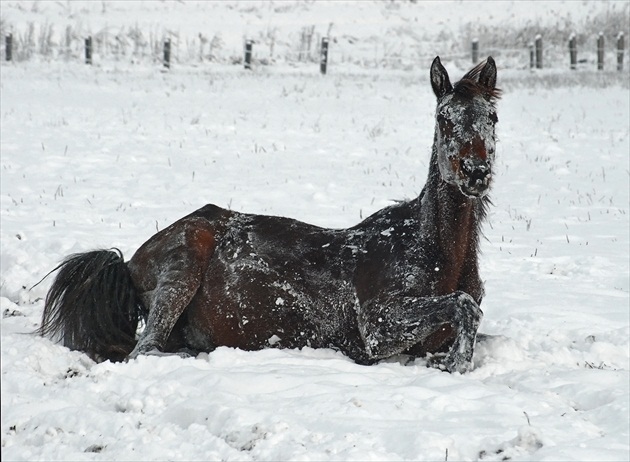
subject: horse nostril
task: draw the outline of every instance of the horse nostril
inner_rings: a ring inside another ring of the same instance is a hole
[[[471,180],[476,181],[480,180],[482,181],[490,174],[490,170],[487,164],[483,163],[476,162],[471,159],[462,160],[461,166],[462,170]]]
[[[480,168],[476,169],[472,172],[471,177],[474,180],[484,180],[489,174],[489,169],[485,168]]]

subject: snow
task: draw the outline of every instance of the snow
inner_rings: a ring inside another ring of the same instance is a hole
[[[164,73],[153,63],[103,60],[91,68],[79,62],[35,59],[1,67],[0,306],[2,313],[2,459],[7,460],[440,460],[630,460],[629,180],[630,120],[628,74],[506,71],[498,59],[498,85],[505,93],[497,105],[499,123],[491,206],[482,241],[481,274],[486,286],[480,331],[491,336],[478,343],[471,373],[450,374],[426,367],[426,361],[389,360],[374,366],[360,366],[333,350],[268,350],[248,352],[225,348],[193,358],[142,356],[127,363],[94,363],[82,354],[30,334],[39,324],[49,279],[34,287],[67,254],[102,247],[119,247],[127,258],[152,234],[208,202],[246,212],[288,216],[326,227],[348,227],[397,199],[416,197],[425,183],[434,127],[435,101],[428,78],[430,58],[406,72],[340,65],[323,78],[314,65],[258,67],[246,74],[239,66],[181,64]],[[305,24],[288,20],[309,13],[309,23],[328,24],[322,9],[334,9],[337,28],[346,22],[358,38],[395,26],[412,4],[400,3],[400,11],[365,2],[354,6],[299,2],[279,13],[278,35]],[[95,24],[132,24],[140,10],[149,24],[166,17],[183,27],[191,15],[184,2],[137,3],[83,2]],[[63,30],[63,15],[42,12],[64,4],[41,2],[37,13],[4,1],[2,12],[15,26],[46,18]],[[217,8],[217,16],[248,24],[273,24],[272,7]],[[514,2],[493,17],[525,22],[539,17],[523,2]],[[447,26],[452,33],[491,8],[484,3],[473,5]],[[447,16],[419,2],[421,12],[433,15],[425,34],[436,37]],[[452,81],[459,79],[469,64],[444,59]],[[550,2],[546,8],[563,15],[572,3]],[[592,14],[601,2],[586,2],[582,14]],[[242,29],[233,32],[235,46],[241,47]]]

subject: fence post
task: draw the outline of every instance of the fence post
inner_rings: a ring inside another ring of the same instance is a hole
[[[534,43],[532,42],[531,41],[528,45],[529,49],[530,59],[530,69],[533,69],[535,66],[535,58]]]
[[[252,50],[253,46],[253,41],[251,40],[246,40],[245,45],[244,67],[246,69],[251,69]]]
[[[89,36],[85,39],[85,63],[89,65],[93,64],[92,63],[92,38],[93,37]]]
[[[535,41],[536,68],[538,69],[542,69],[543,67],[543,48],[542,37],[540,34],[536,36]]]
[[[323,37],[321,43],[320,69],[321,74],[325,75],[327,72],[328,55],[329,39],[328,37]]]
[[[597,66],[598,70],[603,70],[604,68],[604,36],[603,32],[600,32],[597,41]]]
[[[477,64],[479,59],[479,44],[478,39],[474,38],[472,41],[471,47],[472,51],[472,62],[473,64]]]
[[[576,37],[574,33],[572,33],[569,39],[569,43],[570,63],[570,69],[575,70],[577,67],[577,48]]]
[[[5,53],[6,61],[11,61],[12,59],[12,42],[13,42],[12,38],[13,38],[11,33],[6,36],[5,41]]]
[[[618,34],[617,41],[617,68],[618,72],[623,70],[623,63],[625,40],[624,34],[625,33],[621,32]]]
[[[163,64],[165,68],[170,69],[170,64],[171,46],[171,42],[170,38],[167,38],[164,43],[164,57]]]

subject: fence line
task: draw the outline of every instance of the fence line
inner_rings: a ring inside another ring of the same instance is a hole
[[[329,55],[330,37],[315,34],[314,27],[303,27],[300,37],[300,43],[297,52],[284,52],[283,57],[300,62],[318,62],[321,74],[326,74],[331,63]],[[542,35],[537,35],[527,48],[489,48],[482,51],[478,38],[471,40],[470,55],[474,64],[478,63],[482,53],[516,53],[525,55],[529,49],[529,68],[544,69],[543,59],[545,52]],[[166,69],[170,69],[173,48],[171,36],[177,39],[175,50],[179,44],[179,34],[170,34],[161,42],[162,49],[157,45],[158,41],[151,37],[153,53],[149,53],[157,60],[160,60]],[[259,65],[271,64],[274,42],[270,44],[270,60],[256,59],[254,52],[255,40],[247,39],[244,44],[242,61],[231,57],[232,64],[244,63],[244,69],[252,69],[253,62]],[[126,56],[125,51],[130,44],[125,37],[116,36],[116,46],[111,46],[106,38],[112,36],[106,31],[101,31],[97,40],[100,52],[105,47],[105,53]],[[573,32],[568,38],[569,60],[569,68],[573,70],[588,60],[578,58],[578,48],[576,36]],[[388,57],[391,47],[381,58],[373,57],[374,66],[391,64],[405,66],[405,60],[412,59],[395,53]],[[625,35],[620,31],[615,41],[616,69],[623,72],[625,48]],[[606,42],[604,34],[599,32],[596,41],[597,70],[605,70]],[[4,55],[6,61],[14,61],[16,42],[11,32],[4,37]],[[85,46],[85,64],[93,64],[94,49],[92,35],[84,38]],[[217,46],[216,36],[210,41],[200,33],[199,58],[203,62],[203,50],[206,43],[210,49],[210,56],[212,56],[212,48]],[[147,43],[142,42],[142,34],[138,29],[135,33],[135,46],[131,56],[136,56],[141,48],[144,57]],[[72,37],[67,29],[65,49],[58,54],[71,58]],[[441,55],[445,59],[463,59],[467,54]],[[39,50],[46,55],[52,54],[52,47],[42,45]],[[320,39],[315,51],[311,52],[314,35]],[[32,29],[29,33],[29,44],[34,46]],[[355,62],[366,64],[366,58],[355,58]],[[160,51],[164,54],[162,60],[158,58]],[[23,54],[28,59],[33,52]],[[416,60],[424,58],[415,55]],[[189,50],[191,44],[186,40]],[[346,57],[342,55],[342,63]],[[522,68],[528,65],[524,62]],[[356,42],[350,42],[353,46]]]
[[[530,61],[529,68],[543,69],[543,52],[544,50],[542,36],[538,34],[533,41],[528,44]],[[576,36],[573,32],[569,37],[568,43],[569,53],[569,67],[573,70],[577,69],[577,63],[586,63],[586,60],[578,61],[578,49]],[[602,31],[597,36],[596,46],[597,60],[597,70],[604,70],[606,52],[605,43],[605,37]],[[616,43],[617,71],[623,71],[623,63],[625,51],[625,36],[623,32],[619,32],[616,38]],[[471,43],[473,64],[478,61],[479,49],[479,43],[477,39],[473,39]],[[519,49],[496,48],[487,50],[508,51],[518,51]]]

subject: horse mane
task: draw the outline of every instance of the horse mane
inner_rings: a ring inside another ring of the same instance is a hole
[[[479,77],[482,70],[486,66],[486,61],[483,61],[466,73],[461,79],[453,85],[454,92],[462,96],[469,98],[480,95],[485,97],[492,103],[501,98],[502,90],[497,88],[489,88],[479,83]]]

